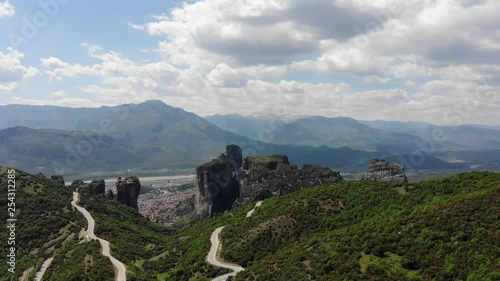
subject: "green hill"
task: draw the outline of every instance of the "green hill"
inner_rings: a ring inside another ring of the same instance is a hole
[[[405,185],[366,181],[344,181],[337,184],[314,187],[284,196],[265,200],[250,218],[245,217],[253,205],[234,210],[214,219],[203,221],[186,228],[165,228],[150,222],[130,208],[104,196],[82,197],[80,204],[91,212],[96,222],[96,235],[110,241],[113,255],[127,265],[127,280],[207,280],[227,272],[204,262],[210,246],[209,236],[217,227],[226,226],[222,232],[222,256],[225,260],[242,265],[246,270],[236,275],[235,280],[500,280],[500,174],[492,172],[472,172]],[[91,278],[86,276],[110,276],[112,268],[108,260],[99,255],[99,245],[90,243],[78,244],[76,234],[85,224],[81,216],[70,208],[71,192],[53,181],[19,172],[17,176],[19,185],[16,198],[19,209],[17,218],[24,223],[18,228],[17,238],[20,245],[17,276],[30,267],[39,268],[42,262],[50,256],[56,257],[46,273],[50,280],[108,280]],[[3,262],[1,280],[5,280],[7,265]],[[6,170],[2,168],[2,179],[6,179]],[[91,258],[91,266],[81,262]],[[6,221],[6,214],[2,212],[2,222]],[[7,238],[2,232],[2,242]],[[2,206],[8,203],[3,198]],[[7,254],[2,247],[2,256]]]
[[[71,204],[72,192],[67,188],[43,176],[34,176],[17,170],[15,174],[15,199],[9,201],[7,195],[8,169],[0,167],[0,185],[5,188],[4,196],[0,196],[0,203],[2,207],[0,213],[3,229],[0,233],[0,240],[5,244],[1,246],[0,280],[16,280],[26,272],[26,280],[32,280],[44,261],[51,257],[55,258],[44,276],[46,280],[56,281],[77,280],[111,280],[113,276],[113,268],[111,262],[100,254],[100,246],[98,242],[78,244],[78,234],[82,228],[86,228],[86,221],[80,213],[72,209]],[[11,237],[10,232],[4,231],[7,221],[10,217],[7,209],[8,203],[15,203],[16,214],[13,218],[17,219],[15,233],[15,245],[6,246],[8,237]],[[9,272],[10,265],[5,262],[11,246],[15,247],[16,261],[14,273]]]
[[[226,226],[221,235],[223,246],[222,255],[224,259],[241,265],[247,269],[237,275],[235,280],[500,280],[500,244],[497,238],[500,237],[500,174],[491,172],[471,172],[435,180],[428,180],[406,186],[391,186],[386,183],[363,181],[344,181],[339,184],[311,188],[285,196],[266,200],[251,218],[245,218],[246,212],[254,206],[250,205],[182,230],[162,230],[157,226],[138,218],[133,218],[131,211],[113,201],[102,198],[94,198],[86,204],[96,218],[98,234],[114,245],[117,257],[127,264],[127,268],[134,280],[208,280],[224,272],[209,265],[204,261],[210,247],[209,236],[216,227]]]

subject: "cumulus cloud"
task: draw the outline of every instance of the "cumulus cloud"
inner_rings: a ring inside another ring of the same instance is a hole
[[[0,52],[0,93],[8,93],[13,91],[17,89],[22,81],[36,76],[40,73],[36,68],[32,67],[24,66],[21,61],[24,57],[24,54],[12,48],[8,48],[6,53]]]
[[[367,76],[363,78],[363,83],[368,84],[386,84],[392,81],[391,80],[390,78],[382,78],[378,76],[374,75],[372,76]]]
[[[84,44],[90,57],[99,62],[92,64],[64,61],[55,57],[43,58],[41,62],[49,79],[53,82],[85,76],[96,77],[100,82],[79,88],[86,94],[93,94],[100,103],[113,104],[156,98],[199,114],[273,112],[272,113],[337,116],[349,116],[366,119],[419,120],[437,123],[451,123],[443,114],[468,102],[478,105],[468,116],[469,123],[480,122],[492,123],[492,117],[499,117],[499,96],[490,94],[500,91],[500,21],[497,21],[500,1],[476,0],[448,0],[444,1],[418,0],[314,0],[310,1],[290,0],[203,0],[194,2],[186,2],[167,13],[155,16],[147,23],[128,23],[131,29],[139,30],[158,38],[158,60],[136,61],[126,57],[118,51],[106,50],[94,45]],[[375,83],[378,90],[369,90]],[[346,77],[349,83],[340,81]]]
[[[8,1],[10,0],[6,0],[2,2],[0,2],[0,18],[3,17],[9,17],[14,15],[15,13],[15,7]]]
[[[19,104],[34,105],[51,105],[55,106],[74,107],[97,107],[101,105],[101,104],[95,102],[88,99],[80,98],[64,98],[56,100],[31,99],[18,96],[11,97],[12,102]]]
[[[55,99],[62,99],[67,97],[69,95],[64,91],[58,91],[53,93],[49,96],[52,98]]]

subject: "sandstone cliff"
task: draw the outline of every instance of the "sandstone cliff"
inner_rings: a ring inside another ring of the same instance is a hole
[[[116,197],[118,201],[135,209],[138,210],[137,200],[140,194],[141,186],[139,179],[136,177],[130,176],[132,177],[121,177],[117,179],[116,186],[117,192]]]
[[[241,187],[241,195],[237,200],[236,205],[244,205],[253,201],[261,200],[272,195],[284,195],[306,188],[318,185],[335,183],[342,180],[340,174],[326,167],[318,165],[306,164],[300,169],[295,165],[290,165],[288,159],[285,155],[263,156],[256,156],[252,155],[245,158],[243,168],[239,172],[239,179]]]
[[[388,162],[382,159],[373,159],[369,165],[368,171],[360,176],[360,179],[364,179],[380,181],[403,182],[407,182],[407,178],[405,172],[405,170],[403,166],[399,164],[391,162]]]
[[[72,190],[77,191],[82,195],[86,196],[91,195],[95,195],[104,194],[105,192],[105,181],[102,179],[97,179],[95,180],[94,180],[90,183],[85,183],[81,180],[77,180],[73,181],[69,188],[74,189]]]
[[[241,206],[257,200],[262,200],[277,195],[284,195],[305,188],[317,185],[339,182],[342,178],[339,173],[318,165],[304,165],[301,170],[295,165],[290,165],[286,155],[275,155],[269,156],[253,155],[246,157],[243,162],[241,148],[235,145],[231,145],[226,148],[226,153],[196,169],[197,179],[196,210],[201,217],[210,217],[218,213],[222,213],[236,206]]]
[[[226,147],[226,152],[210,162],[201,166],[196,169],[197,180],[196,181],[197,190],[196,197],[196,210],[198,215],[202,217],[210,217],[217,213],[222,213],[231,208],[233,203],[240,195],[240,189],[237,177],[237,171],[242,165],[242,149],[235,145],[230,145]]]

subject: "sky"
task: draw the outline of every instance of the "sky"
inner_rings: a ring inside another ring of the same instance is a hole
[[[56,105],[74,107],[93,107],[134,103],[155,99],[203,116],[214,114],[267,114],[293,116],[307,115],[346,116],[364,120],[420,121],[446,125],[477,124],[500,125],[500,1],[494,0],[206,0],[197,1],[41,0],[36,1],[0,0],[0,104]]]

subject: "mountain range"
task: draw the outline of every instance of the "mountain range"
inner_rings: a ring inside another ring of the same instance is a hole
[[[482,128],[470,126],[448,127],[417,123],[360,122],[348,117],[329,118],[316,116],[293,119],[282,119],[268,116],[248,117],[237,115],[219,115],[202,118],[179,108],[172,107],[160,101],[150,101],[139,104],[128,104],[112,107],[90,108],[71,108],[48,106],[9,105],[0,107],[0,165],[22,168],[30,172],[57,173],[68,175],[91,173],[110,175],[123,174],[130,170],[139,175],[172,172],[178,169],[191,169],[217,156],[227,144],[236,143],[242,148],[244,154],[287,154],[293,164],[317,163],[344,172],[363,172],[371,158],[385,158],[404,164],[410,164],[410,169],[468,169],[472,166],[499,170],[500,149],[500,131],[492,128]],[[420,144],[429,144],[424,134],[438,129],[446,130],[448,137],[445,141],[432,141],[433,150],[425,154],[425,158],[414,165],[415,152],[421,153]]]

